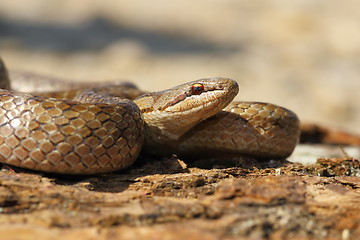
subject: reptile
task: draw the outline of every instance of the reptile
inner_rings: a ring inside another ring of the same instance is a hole
[[[219,77],[199,79],[159,92],[144,93],[130,83],[99,84],[95,86],[85,83],[77,84],[19,72],[9,72],[0,58],[0,162],[11,165],[38,171],[62,174],[95,174],[116,171],[131,166],[138,157],[141,150],[163,156],[174,154],[181,158],[189,159],[236,156],[245,156],[262,159],[285,159],[292,153],[299,139],[300,131],[299,120],[295,113],[285,108],[270,103],[254,102],[232,102],[239,90],[237,82],[228,78]],[[31,93],[22,93],[27,89]]]

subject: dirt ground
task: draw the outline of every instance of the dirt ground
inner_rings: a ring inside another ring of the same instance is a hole
[[[281,1],[272,0],[264,2],[231,0],[224,1],[206,0],[192,1],[148,1],[42,0],[16,1],[2,0],[0,4],[0,55],[10,69],[22,70],[79,81],[128,80],[145,90],[160,90],[200,78],[216,76],[230,77],[238,81],[241,90],[237,100],[267,101],[284,106],[296,112],[303,123],[303,139],[288,162],[230,162],[226,167],[219,163],[187,163],[178,158],[158,159],[142,156],[133,168],[116,173],[82,177],[68,177],[31,172],[4,166],[0,172],[0,239],[239,239],[360,239],[360,186],[359,175],[360,143],[358,138],[360,117],[360,67],[359,2],[352,0],[341,3],[326,1]]]

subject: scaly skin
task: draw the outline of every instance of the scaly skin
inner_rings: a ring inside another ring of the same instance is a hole
[[[66,92],[56,92],[44,94],[51,97],[67,98],[76,96],[74,100],[66,100],[42,97],[6,90],[0,90],[0,162],[35,170],[65,174],[94,174],[114,171],[128,167],[136,160],[145,140],[145,150],[158,154],[176,154],[185,158],[192,158],[222,156],[249,156],[259,158],[285,158],[291,154],[299,138],[299,121],[295,114],[288,110],[278,106],[266,103],[244,102],[231,102],[238,92],[238,85],[234,80],[223,78],[210,78],[193,81],[161,92],[143,94],[131,84],[123,84],[119,86],[102,86],[84,90],[84,85],[73,86],[79,88],[68,92],[65,82],[57,83],[65,87]],[[0,86],[9,87],[7,71],[0,58]],[[128,98],[137,98],[133,101],[121,98],[124,94]],[[40,85],[35,92],[43,92]],[[32,76],[37,82],[42,79]],[[46,81],[44,77],[41,82]]]

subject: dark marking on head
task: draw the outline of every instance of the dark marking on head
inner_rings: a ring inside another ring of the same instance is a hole
[[[155,109],[152,107],[147,108],[141,109],[141,113],[147,113],[152,111]]]
[[[169,102],[164,106],[159,109],[159,110],[163,110],[170,106],[172,106],[180,102],[181,101],[183,101],[188,95],[185,93],[181,93],[183,94],[178,95],[176,98]]]

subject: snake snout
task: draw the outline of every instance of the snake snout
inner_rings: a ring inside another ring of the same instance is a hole
[[[238,86],[235,80],[227,78],[218,77],[214,78],[208,78],[192,81],[167,90],[155,93],[147,94],[143,98],[139,98],[136,102],[142,109],[143,102],[147,102],[152,101],[151,107],[145,107],[146,111],[142,111],[145,120],[148,126],[155,129],[159,129],[164,135],[170,136],[173,138],[177,138],[181,136],[196,124],[206,119],[220,111],[231,102],[238,92]]]

